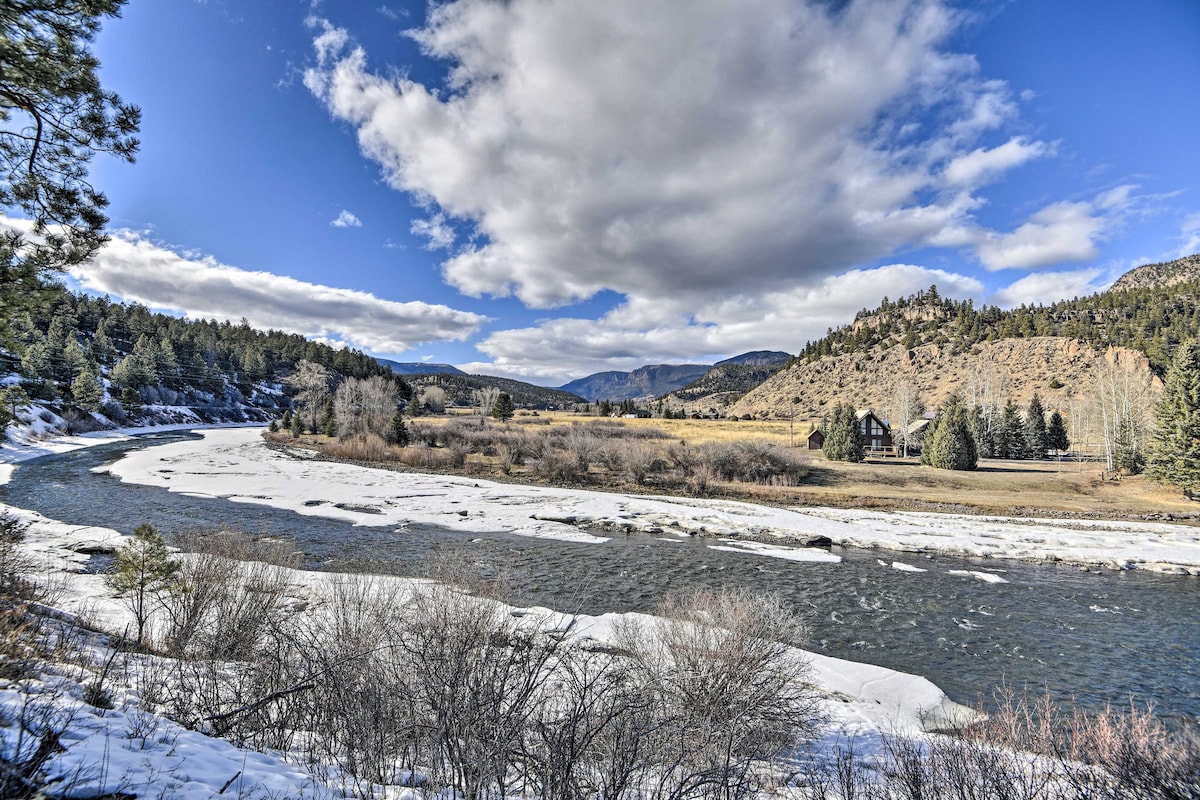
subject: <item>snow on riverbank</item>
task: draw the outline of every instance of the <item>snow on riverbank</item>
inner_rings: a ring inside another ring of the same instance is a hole
[[[116,657],[102,635],[81,632],[80,663],[50,665],[39,679],[0,683],[0,714],[14,722],[29,708],[66,726],[59,742],[62,747],[47,764],[46,773],[69,789],[67,796],[91,796],[119,792],[200,800],[228,793],[240,797],[337,797],[335,771],[324,782],[290,761],[286,754],[254,752],[181,726],[154,713],[143,698],[155,673],[155,656],[121,655],[122,667],[108,674],[107,662]],[[950,701],[940,689],[925,678],[888,669],[805,652],[829,722],[821,736],[822,743],[854,741],[859,753],[878,752],[884,735],[920,735],[923,730],[960,723],[973,717],[970,711]],[[115,634],[133,625],[129,608],[111,594],[101,575],[85,573],[87,556],[81,552],[118,546],[123,536],[109,529],[68,525],[31,512],[0,505],[0,512],[16,515],[29,525],[24,548],[37,561],[37,578],[56,588],[55,606],[92,628]],[[551,627],[603,643],[611,643],[622,615],[579,616],[568,626],[562,616],[543,609],[512,610],[516,615],[544,618]],[[344,575],[290,570],[291,594],[309,600],[335,594],[333,584],[354,579]],[[102,681],[113,708],[101,709],[86,703],[87,687]],[[19,725],[0,726],[0,753],[18,749]],[[412,585],[415,580],[383,576],[375,581]],[[294,605],[294,613],[304,613],[306,603]]]
[[[624,495],[592,491],[499,483],[480,479],[385,470],[304,458],[267,446],[256,429],[220,429],[203,431],[204,440],[174,443],[132,452],[106,469],[124,481],[163,487],[176,492],[200,494],[345,520],[358,525],[399,527],[411,523],[436,524],[469,531],[506,531],[520,535],[602,542],[596,531],[710,536],[794,546],[822,536],[839,545],[975,557],[1054,561],[1200,575],[1200,528],[1160,523],[1078,520],[1023,519],[927,513],[805,508],[788,509],[715,499]],[[762,551],[763,555],[804,559],[803,548],[791,548],[792,554]],[[815,561],[836,561],[838,556],[813,552]]]
[[[603,542],[593,531],[653,533],[660,537],[711,536],[715,548],[736,548],[770,558],[812,561],[814,569],[836,568],[837,554],[793,545],[819,535],[839,544],[972,555],[1132,565],[1168,570],[1174,565],[1200,573],[1200,530],[1183,526],[1105,522],[1028,521],[989,517],[819,509],[781,509],[727,501],[664,497],[637,497],[577,490],[519,486],[466,478],[397,472],[320,461],[268,447],[256,429],[214,429],[203,432],[203,440],[174,443],[134,451],[108,469],[126,481],[347,520],[355,524],[403,527],[410,523],[429,523],[476,531],[507,530],[518,534]],[[107,763],[108,790],[145,780],[174,797],[214,797],[232,777],[244,796],[329,796],[329,789],[279,755],[255,754],[147,714],[134,684],[113,686],[114,710],[100,711],[81,703],[83,679],[59,673],[65,691],[45,696],[78,715],[54,768],[65,774],[77,768],[94,771]],[[910,733],[951,722],[967,713],[925,678],[810,653],[815,683],[823,690],[831,724],[822,737],[826,742],[853,739],[858,752],[871,752],[884,733]],[[83,573],[88,553],[112,548],[121,538],[115,530],[62,524],[32,513],[0,507],[31,522],[27,546],[43,566],[43,578],[61,587],[59,606],[112,633],[129,625],[129,611],[111,596],[101,576]],[[136,432],[122,430],[41,443],[44,455],[122,438]],[[577,619],[575,634],[606,640],[617,615]],[[320,573],[295,572],[297,594],[308,595],[322,582],[337,579]],[[22,698],[16,686],[0,686],[0,705],[11,715]],[[1004,580],[993,571],[978,570],[967,576],[992,583]],[[918,572],[924,569],[898,561],[889,563],[896,570]],[[15,450],[6,448],[0,457],[13,462]],[[151,726],[154,737],[138,736]]]

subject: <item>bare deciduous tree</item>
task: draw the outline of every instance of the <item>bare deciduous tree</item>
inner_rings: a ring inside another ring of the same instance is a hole
[[[333,374],[321,364],[306,360],[302,360],[297,363],[295,372],[285,378],[284,382],[296,388],[295,400],[297,405],[297,412],[310,430],[316,429],[326,402],[330,396],[334,378]]]
[[[1092,397],[1104,447],[1107,470],[1132,467],[1142,452],[1153,428],[1153,404],[1156,398],[1152,394],[1149,380],[1120,365],[1115,358],[1106,357],[1097,360],[1094,391]]]
[[[917,387],[910,378],[901,378],[894,386],[887,409],[892,433],[893,441],[902,448],[903,455],[907,457],[910,444],[909,428],[924,412],[924,405],[921,401]]]
[[[430,412],[439,414],[445,412],[446,392],[441,386],[432,385],[422,387],[419,392],[419,405],[425,406]]]
[[[339,385],[334,397],[334,411],[339,438],[343,439],[373,433],[380,436],[385,434],[397,409],[398,395],[396,384],[382,376],[372,376],[364,379],[348,378]]]

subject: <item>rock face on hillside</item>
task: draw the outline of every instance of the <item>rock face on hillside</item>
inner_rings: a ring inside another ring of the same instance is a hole
[[[1066,409],[1072,399],[1092,393],[1098,364],[1114,364],[1139,385],[1161,392],[1161,382],[1152,372],[1144,354],[1119,347],[1100,353],[1077,341],[1061,337],[1038,337],[982,343],[965,352],[953,353],[947,346],[926,345],[910,350],[898,346],[881,352],[830,357],[806,364],[801,362],[776,374],[747,393],[727,410],[731,414],[784,418],[794,413],[796,419],[820,419],[841,401],[859,408],[887,409],[897,385],[907,379],[914,384],[927,408],[933,409],[955,390],[969,399],[988,385],[1006,384],[1005,394],[1024,406],[1036,391],[1047,409]]]
[[[1200,281],[1200,253],[1169,262],[1145,265],[1131,270],[1118,279],[1108,291],[1112,292],[1149,287],[1165,287],[1187,282]]]

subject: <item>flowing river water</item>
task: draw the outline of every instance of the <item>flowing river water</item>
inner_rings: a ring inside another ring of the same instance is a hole
[[[23,462],[0,492],[2,501],[69,523],[110,527],[127,533],[146,521],[168,534],[190,530],[234,529],[293,540],[311,568],[421,575],[435,559],[458,558],[483,573],[502,572],[516,594],[513,603],[593,614],[609,611],[650,611],[661,595],[694,585],[751,587],[781,593],[808,622],[814,651],[927,676],[960,703],[986,702],[1000,685],[1032,688],[1092,708],[1151,703],[1163,717],[1200,719],[1200,579],[1135,572],[1085,572],[1076,567],[833,548],[845,560],[840,564],[799,562],[711,549],[704,539],[665,539],[643,534],[617,536],[600,545],[514,536],[501,531],[489,534],[466,533],[430,526],[359,528],[344,522],[130,484],[91,469],[114,461],[126,450],[174,441],[188,433],[150,436]],[[949,573],[953,570],[990,573],[1004,578],[1005,584]],[[926,570],[921,572],[894,569],[893,560]]]

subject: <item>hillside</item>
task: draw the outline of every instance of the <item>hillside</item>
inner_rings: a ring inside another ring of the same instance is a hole
[[[759,350],[749,352],[723,360],[714,365],[648,365],[630,372],[613,371],[598,373],[573,381],[559,388],[592,400],[647,400],[665,396],[686,388],[693,395],[706,395],[715,392],[740,393],[764,380],[776,369],[790,359],[790,354],[778,351]]]
[[[710,369],[712,365],[664,365],[647,365],[630,372],[613,371],[597,373],[571,382],[559,388],[564,391],[574,393],[591,401],[600,400],[619,401],[629,399],[639,400],[655,398],[682,387],[702,376]]]
[[[735,400],[749,390],[765,381],[790,361],[791,357],[785,353],[774,351],[759,351],[741,357],[720,362],[698,379],[680,389],[668,394],[664,399],[670,407],[701,401],[713,406],[722,405]]]
[[[970,400],[1000,386],[1006,386],[1005,395],[1023,406],[1037,391],[1046,408],[1066,411],[1075,397],[1090,390],[1098,359],[1114,364],[1132,377],[1135,384],[1156,391],[1162,386],[1144,354],[1124,348],[1112,348],[1101,354],[1077,341],[1063,337],[1034,337],[981,343],[963,351],[932,343],[912,349],[892,348],[883,352],[846,354],[809,361],[798,361],[747,393],[727,410],[729,414],[782,418],[794,413],[797,420],[819,420],[836,404],[843,401],[859,408],[874,407],[886,415],[897,386],[906,381],[913,383],[927,408],[934,408],[952,392],[958,391]]]
[[[433,374],[448,374],[467,375],[463,371],[451,365],[447,364],[416,362],[399,362],[381,358],[375,358],[378,363],[388,368],[398,375],[407,376]]]
[[[409,376],[415,390],[425,387],[438,386],[445,392],[445,405],[450,406],[469,407],[475,404],[475,392],[486,387],[493,387],[510,395],[516,407],[534,409],[567,409],[586,402],[582,397],[559,389],[548,388],[511,379],[482,375],[437,373],[424,375]]]
[[[1128,272],[1109,291],[1046,305],[1025,305],[1009,310],[939,297],[935,287],[895,301],[886,300],[876,309],[860,311],[855,320],[808,344],[788,367],[721,410],[720,403],[730,399],[720,394],[684,396],[678,399],[700,411],[707,405],[732,414],[820,417],[831,403],[848,402],[856,406],[885,408],[896,384],[906,380],[916,386],[926,406],[934,406],[953,391],[978,395],[990,378],[993,385],[1004,385],[1003,395],[1024,404],[1036,390],[1049,408],[1061,408],[1092,393],[1097,360],[1103,358],[1121,368],[1139,385],[1156,388],[1174,344],[1200,335],[1200,254],[1164,264],[1147,265]]]
[[[760,367],[778,367],[785,363],[791,358],[790,354],[780,351],[759,350],[749,352],[717,362],[713,367],[737,366]]]
[[[1135,289],[1158,287],[1168,287],[1183,283],[1191,283],[1200,282],[1200,253],[1170,262],[1145,265],[1129,271],[1116,281],[1109,291],[1114,292]]]
[[[12,417],[36,429],[38,417],[55,429],[81,432],[119,425],[230,421],[268,421],[292,404],[282,383],[302,359],[319,364],[338,376],[359,377],[393,374],[364,353],[313,342],[299,335],[253,329],[246,323],[188,320],[152,312],[140,304],[122,304],[60,290],[46,295],[43,302],[27,313],[3,317],[4,342],[0,343],[0,382],[5,405],[0,410],[0,429]],[[407,394],[408,386],[399,380],[400,393]]]

